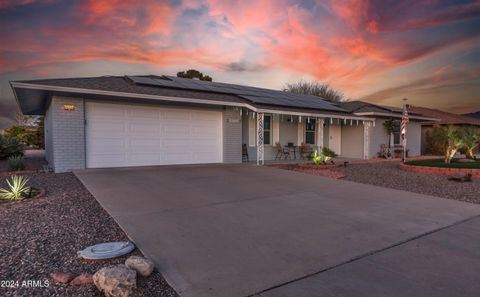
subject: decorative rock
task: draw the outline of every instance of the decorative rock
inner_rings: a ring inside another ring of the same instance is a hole
[[[153,271],[154,267],[154,263],[150,260],[140,256],[131,256],[125,261],[125,265],[129,268],[134,270],[141,275],[145,277],[149,276]]]
[[[93,279],[92,275],[87,273],[84,273],[74,278],[70,283],[71,286],[77,286],[81,285],[92,284],[93,283]]]
[[[461,182],[470,182],[472,179],[472,174],[463,172],[458,172],[456,173],[447,179],[454,181]]]
[[[121,264],[120,265],[105,267],[96,272],[93,276],[93,281],[97,288],[102,292],[108,297],[127,297],[131,295],[133,291],[136,287],[136,271],[128,268],[125,265]]]
[[[63,283],[65,284],[68,283],[77,276],[77,274],[70,272],[59,272],[57,273],[51,273],[50,275],[52,279],[56,282]]]

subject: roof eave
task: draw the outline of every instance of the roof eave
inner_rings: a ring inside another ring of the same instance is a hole
[[[402,118],[402,114],[396,113],[391,113],[371,112],[355,112],[354,114],[361,116],[372,116],[389,117]],[[410,120],[411,119],[419,120],[432,121],[436,121],[434,122],[440,121],[439,119],[435,118],[426,117],[414,115],[409,115]]]
[[[15,93],[15,89],[25,89],[55,92],[78,94],[98,95],[116,97],[123,97],[141,99],[149,99],[154,100],[187,103],[213,105],[218,105],[240,107],[244,107],[256,112],[262,112],[308,116],[313,116],[333,118],[352,119],[370,121],[375,120],[371,118],[353,115],[342,115],[334,114],[339,111],[333,111],[330,113],[327,111],[319,111],[315,110],[302,112],[296,111],[291,111],[283,109],[276,109],[272,106],[264,107],[259,107],[249,103],[233,102],[226,101],[178,97],[143,94],[100,90],[92,89],[77,88],[35,84],[22,82],[11,82],[11,85]],[[21,99],[17,97],[17,103],[21,106]]]

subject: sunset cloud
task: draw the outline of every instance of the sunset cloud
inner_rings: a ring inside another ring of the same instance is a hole
[[[14,1],[0,0],[0,77],[4,86],[9,77],[49,75],[49,71],[67,62],[70,70],[77,68],[92,75],[103,75],[101,68],[84,69],[98,62],[120,65],[118,72],[130,69],[137,73],[153,69],[159,73],[164,69],[183,69],[195,66],[207,72],[217,80],[227,78],[231,81],[237,75],[250,80],[243,82],[254,85],[259,81],[267,81],[270,87],[280,88],[286,81],[269,80],[260,76],[280,70],[284,76],[325,81],[338,88],[352,98],[362,98],[378,102],[393,100],[395,94],[412,92],[429,100],[434,100],[436,89],[434,85],[469,84],[472,78],[467,74],[476,72],[480,63],[479,54],[480,1],[465,1],[459,4],[440,0],[395,1],[373,0],[319,0],[315,1],[269,0],[222,1],[218,0],[157,1],[153,0],[138,1],[128,0],[47,1],[33,0]],[[472,96],[458,88],[458,97],[472,103]]]

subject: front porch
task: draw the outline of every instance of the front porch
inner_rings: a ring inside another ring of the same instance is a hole
[[[309,152],[325,146],[336,153],[340,159],[367,159],[372,157],[369,149],[370,127],[375,126],[375,119],[350,116],[294,114],[266,113],[247,111],[242,113],[242,141],[244,153],[248,153],[248,159],[260,165],[266,161],[270,163],[297,163],[305,161]]]

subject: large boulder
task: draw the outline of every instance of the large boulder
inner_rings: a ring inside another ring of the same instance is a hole
[[[145,277],[149,276],[153,271],[154,267],[154,263],[150,260],[140,256],[131,256],[125,261],[125,265],[129,268],[134,270],[141,275]]]
[[[127,297],[131,295],[136,287],[136,271],[129,268],[122,264],[118,264],[120,265],[105,267],[96,272],[93,276],[93,281],[97,288],[102,292],[108,297]]]

